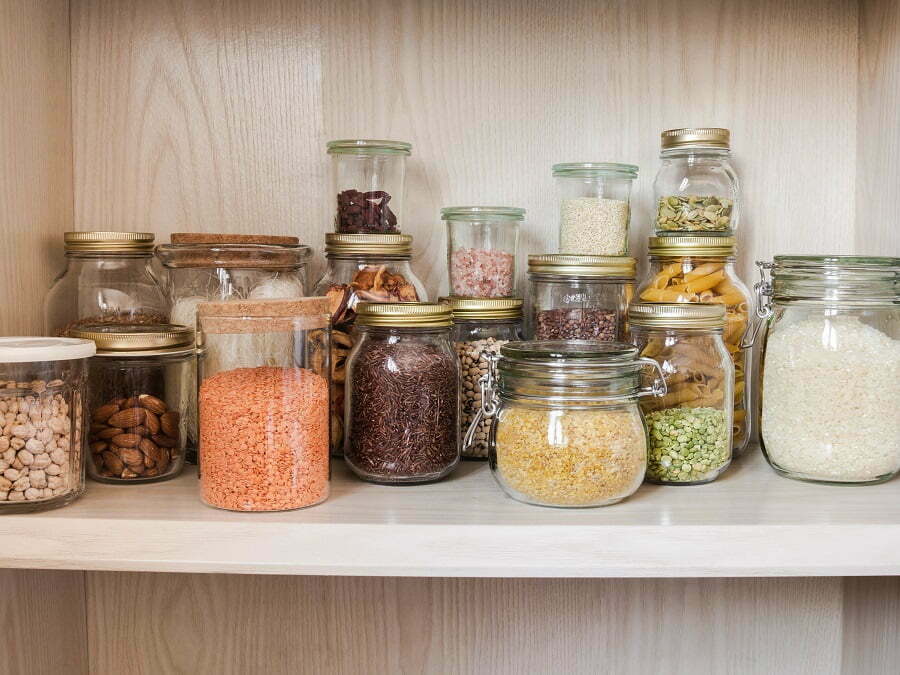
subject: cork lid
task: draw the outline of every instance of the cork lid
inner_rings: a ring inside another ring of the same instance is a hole
[[[297,237],[288,236],[245,234],[215,233],[195,232],[197,233],[173,233],[170,238],[171,244],[247,244],[270,245],[296,245],[300,243]]]
[[[215,268],[292,270],[304,267],[312,252],[310,247],[299,243],[298,237],[269,235],[216,233],[173,233],[170,244],[157,246],[156,253],[161,263],[168,268]]]
[[[325,329],[330,325],[329,303],[327,297],[305,297],[289,299],[249,300],[200,303],[197,308],[197,314],[200,331],[198,335],[198,346],[203,347],[206,341],[203,334],[251,334],[288,333],[302,330]]]
[[[231,301],[207,302],[198,304],[197,313],[198,317],[228,317],[232,318],[251,317],[289,317],[312,316],[323,314],[330,314],[328,299],[324,296],[287,299],[247,300]]]

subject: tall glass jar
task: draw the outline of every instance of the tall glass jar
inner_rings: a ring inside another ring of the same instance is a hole
[[[890,479],[900,471],[900,275],[900,258],[845,256],[776,256],[773,263],[758,262],[763,279],[756,286],[760,301],[759,314],[766,328],[763,346],[761,409],[761,444],[768,462],[779,474],[792,478],[823,483],[859,484],[876,483]],[[765,276],[771,269],[772,283]]]
[[[742,347],[742,339],[746,333],[753,304],[750,292],[737,275],[734,264],[736,244],[734,238],[697,236],[673,236],[669,237],[651,237],[649,241],[650,268],[647,279],[638,287],[637,296],[642,302],[665,302],[721,304],[726,307],[726,322],[723,334],[723,340],[732,357],[735,369],[734,406],[732,441],[733,452],[736,456],[746,450],[751,436],[751,422],[748,416],[752,399],[752,350]]]
[[[731,236],[736,233],[739,223],[740,192],[738,178],[730,162],[730,133],[728,129],[714,128],[684,128],[664,131],[661,135],[661,165],[654,182],[654,192],[657,208],[655,221],[657,235],[662,236],[674,234],[697,234]]]
[[[647,460],[647,431],[637,402],[640,397],[665,394],[665,384],[656,361],[638,357],[636,347],[623,343],[598,343],[590,341],[557,341],[553,342],[511,342],[501,347],[501,358],[493,357],[485,388],[484,416],[493,416],[489,439],[491,471],[501,488],[514,499],[535,505],[572,508],[601,506],[616,503],[636,492],[644,477]],[[642,370],[650,366],[657,374],[649,387],[643,384]]]
[[[621,341],[626,337],[626,311],[632,295],[636,262],[634,258],[598,256],[552,254],[529,256],[528,274],[530,307],[527,334],[536,340],[578,340]]]
[[[196,364],[193,329],[181,325],[113,326],[85,326],[70,332],[70,336],[94,341],[98,354],[92,359],[89,367],[88,410],[90,417],[88,473],[93,480],[114,484],[155,482],[172,478],[180,474],[185,460],[185,414],[189,403],[195,400],[193,372]]]
[[[336,195],[335,232],[346,234],[397,234],[402,230],[406,159],[411,153],[411,144],[399,141],[351,139],[327,142],[327,152],[332,158],[332,190]]]
[[[125,232],[68,232],[64,234],[66,267],[53,283],[45,299],[44,314],[46,335],[65,336],[69,329],[90,324],[161,324],[169,321],[169,306],[162,289],[152,270],[154,235],[149,233]]]
[[[627,255],[629,249],[630,197],[632,186],[638,172],[638,166],[627,164],[590,162],[555,164],[552,169],[556,182],[560,202],[559,253],[574,254],[618,256]]]
[[[642,357],[656,359],[665,375],[667,392],[663,397],[643,400],[642,407],[649,431],[648,482],[676,485],[695,485],[714,481],[731,463],[734,367],[722,338],[726,314],[724,305],[635,303],[629,307],[629,320],[632,338]]]
[[[517,248],[519,229],[525,213],[524,209],[511,207],[466,206],[442,208],[441,214],[447,228],[449,282],[451,295],[468,297],[497,298],[510,297],[514,295]]]
[[[357,305],[357,328],[360,337],[347,362],[345,459],[355,474],[364,480],[385,484],[433,482],[452,472],[459,460],[459,363],[450,343],[451,309],[445,305],[433,303],[380,304],[367,302]]]
[[[237,511],[278,511],[308,507],[324,501],[329,496],[329,324],[328,303],[325,298],[301,298],[290,300],[268,300],[202,303],[198,308],[200,369],[198,401],[200,441],[200,485],[202,500],[210,506]]]
[[[336,455],[343,454],[343,439],[346,362],[355,340],[354,326],[357,302],[414,302],[427,300],[425,288],[419,279],[413,274],[410,263],[412,255],[412,237],[408,235],[348,235],[328,233],[325,241],[326,271],[314,288],[314,294],[329,298],[332,323],[332,408],[332,452]]]
[[[451,308],[453,321],[452,334],[453,344],[459,358],[461,374],[461,405],[460,428],[465,438],[461,451],[463,458],[488,458],[487,437],[492,419],[480,414],[482,406],[481,381],[487,373],[490,356],[499,354],[501,347],[511,341],[521,340],[523,324],[522,300],[517,298],[493,299],[452,297],[439,299]],[[471,427],[477,416],[478,424]]]
[[[67,338],[2,337],[0,341],[0,472],[0,514],[38,511],[64,506],[79,497],[84,492],[84,429],[87,422],[83,404],[86,392],[88,359],[96,352],[92,341]]]

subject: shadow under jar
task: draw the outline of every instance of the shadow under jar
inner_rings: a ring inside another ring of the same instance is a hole
[[[732,460],[732,433],[734,367],[722,337],[726,314],[724,305],[633,303],[628,310],[632,338],[641,356],[657,360],[665,376],[667,388],[666,396],[644,400],[641,405],[649,431],[648,468],[646,478],[650,482],[672,485],[696,485],[713,481],[726,470]]]
[[[527,332],[534,340],[576,340],[621,341],[626,337],[626,311],[632,295],[636,263],[635,258],[608,256],[550,254],[529,256],[528,278],[530,307]]]
[[[534,505],[571,508],[604,506],[618,502],[635,493],[644,478],[647,461],[647,431],[637,402],[640,397],[665,394],[665,384],[656,361],[637,357],[637,348],[630,344],[583,341],[511,342],[501,348],[500,359],[493,358],[485,392],[484,415],[494,415],[489,436],[490,468],[500,487],[513,499]],[[648,366],[656,372],[652,385],[644,387],[642,373]]]
[[[357,328],[360,338],[350,355],[347,366],[345,459],[355,474],[364,480],[384,484],[433,482],[449,474],[459,462],[459,363],[450,343],[451,310],[448,306],[432,303],[374,304],[361,302],[357,307]]]
[[[451,294],[455,296],[489,298],[501,298],[514,296],[517,245],[520,225],[524,218],[525,209],[511,207],[465,206],[443,208],[440,213],[447,226],[448,264],[449,281]]]

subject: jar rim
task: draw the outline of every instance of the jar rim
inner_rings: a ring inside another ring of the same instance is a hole
[[[441,208],[441,220],[479,221],[495,219],[513,221],[523,221],[527,209],[517,207],[497,206],[453,206]]]
[[[625,256],[605,256],[561,254],[539,254],[528,256],[528,275],[546,276],[600,278],[612,278],[635,279],[637,259]]]
[[[412,146],[409,142],[375,139],[340,139],[327,142],[326,146],[328,154],[380,155],[397,155],[410,156]]]
[[[552,173],[554,177],[608,177],[628,179],[634,180],[638,176],[639,167],[633,164],[610,162],[576,162],[572,163],[560,163],[552,165]]]
[[[730,130],[726,128],[710,127],[690,127],[665,130],[660,134],[661,148],[665,150],[688,147],[693,148],[730,149]]]
[[[726,322],[726,308],[724,304],[714,303],[663,303],[637,302],[630,305],[628,311],[628,323],[633,327],[665,329],[688,329],[723,330]]]
[[[438,302],[445,304],[451,309],[453,322],[488,320],[497,320],[520,319],[523,315],[523,298],[484,298],[457,296],[444,296],[438,298]]]
[[[147,232],[107,231],[69,231],[64,233],[64,248],[66,252],[94,252],[101,253],[152,252],[156,235]]]
[[[173,350],[178,351],[194,344],[195,335],[193,329],[184,325],[172,324],[88,324],[69,331],[70,337],[91,340],[96,344],[98,356],[111,354],[124,355],[137,352],[150,353],[168,353]]]
[[[448,327],[452,325],[452,314],[449,306],[440,303],[426,302],[404,302],[392,303],[360,302],[355,306],[356,316],[355,322],[357,326],[426,328],[431,327]]]
[[[305,266],[312,253],[311,247],[303,244],[282,244],[224,243],[211,244],[195,243],[170,243],[156,246],[156,254],[163,266],[172,269],[182,268],[283,269],[295,269]]]
[[[333,255],[396,255],[411,256],[412,250],[413,236],[406,234],[349,234],[330,232],[325,234],[325,245],[324,250],[327,258]]]

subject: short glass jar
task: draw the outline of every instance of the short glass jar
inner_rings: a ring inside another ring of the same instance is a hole
[[[356,326],[360,336],[347,362],[344,456],[349,466],[358,477],[368,481],[386,484],[431,482],[441,479],[454,469],[460,459],[459,400],[460,377],[458,359],[450,344],[451,310],[445,305],[433,303],[380,304],[367,302],[358,304]]]
[[[482,404],[481,381],[487,373],[490,356],[499,354],[501,347],[511,341],[521,340],[523,324],[522,300],[518,298],[494,299],[451,297],[439,299],[452,309],[452,341],[460,362],[461,382],[460,430],[465,437],[461,450],[462,457],[486,459],[488,455],[487,437],[492,419],[481,414]],[[478,417],[478,424],[471,426]]]
[[[209,506],[236,511],[280,511],[308,507],[324,501],[329,496],[329,319],[327,298],[202,303],[198,308],[200,372],[198,400],[200,441],[200,484],[202,500]]]
[[[663,397],[643,400],[642,406],[649,433],[647,480],[655,483],[675,485],[695,485],[711,482],[724,472],[731,462],[734,367],[722,337],[727,313],[723,305],[634,303],[629,308],[629,321],[632,339],[642,357],[656,359],[665,377],[668,392]]]
[[[647,279],[638,287],[637,296],[642,302],[664,302],[722,304],[726,309],[726,322],[722,338],[733,360],[735,373],[732,451],[736,457],[745,450],[751,438],[751,421],[748,413],[752,408],[752,350],[741,346],[754,304],[750,292],[738,276],[735,267],[736,244],[734,238],[698,236],[650,237],[648,249],[650,265]]]
[[[354,327],[357,302],[414,302],[427,300],[425,288],[419,279],[413,274],[410,262],[412,257],[412,237],[408,235],[327,234],[325,240],[326,269],[324,275],[316,284],[313,291],[315,295],[329,297],[332,325],[331,343],[332,391],[331,423],[332,439],[332,454],[343,455],[343,439],[346,362],[355,340]]]
[[[761,441],[766,459],[779,474],[792,478],[823,483],[857,484],[878,483],[890,479],[900,471],[900,290],[900,258],[845,256],[776,256],[773,263],[759,262],[762,279],[755,287],[759,294],[759,313],[766,329],[762,352]],[[771,270],[771,283],[765,276]]]
[[[655,220],[656,235],[693,234],[731,236],[738,230],[740,198],[738,178],[730,162],[730,133],[728,129],[714,128],[684,128],[664,131],[661,135],[661,165],[654,182],[654,192],[657,209]]]
[[[601,256],[551,254],[547,255],[530,255],[528,272],[530,309],[527,334],[535,340],[572,340],[623,341],[626,337],[626,310],[632,296],[636,262],[634,258]]]
[[[525,209],[510,207],[464,206],[442,208],[441,215],[447,226],[448,266],[450,293],[457,296],[489,298],[502,298],[514,296],[517,246],[520,225],[524,218]]]
[[[350,139],[327,142],[327,152],[332,158],[332,190],[336,195],[335,232],[345,234],[397,234],[402,230],[406,159],[411,153],[411,145],[407,142],[379,140]]]
[[[637,402],[640,397],[665,394],[665,382],[655,360],[637,357],[637,347],[623,343],[598,343],[591,341],[559,341],[551,342],[511,342],[501,347],[499,359],[493,356],[485,388],[484,416],[493,416],[489,439],[491,471],[500,486],[511,498],[534,505],[572,508],[602,506],[615,503],[633,494],[643,481],[647,462],[647,431]],[[657,373],[651,385],[643,386],[642,371],[649,366]]]
[[[196,354],[193,329],[179,325],[137,325],[107,326],[99,325],[70,330],[70,336],[93,341],[98,351],[89,364],[88,411],[90,417],[88,474],[94,480],[107,483],[149,483],[173,478],[181,473],[184,464],[186,408],[194,398],[193,372],[196,366]]]
[[[638,173],[638,167],[630,164],[589,162],[556,164],[552,168],[560,201],[559,252],[565,254],[620,256],[627,255],[629,249],[630,201],[631,190]]]
[[[46,335],[65,336],[70,329],[90,324],[159,324],[169,322],[169,305],[162,288],[152,269],[154,235],[149,233],[125,232],[67,232],[64,236],[66,267],[54,281],[45,299],[44,314]]]
[[[0,514],[40,511],[63,506],[77,499],[84,492],[84,430],[86,422],[84,402],[86,392],[88,360],[95,354],[94,342],[69,338],[3,337],[0,341],[0,479]]]

